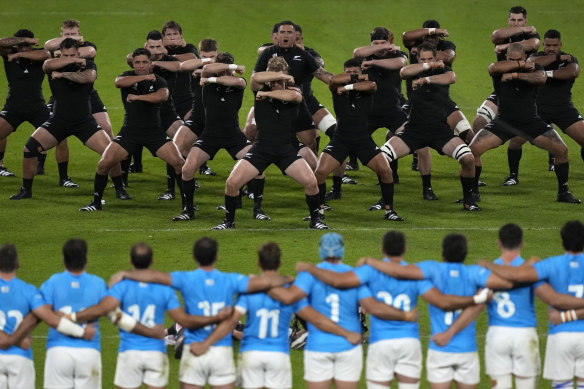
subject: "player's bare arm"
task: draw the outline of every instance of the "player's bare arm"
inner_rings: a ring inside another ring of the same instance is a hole
[[[361,67],[364,70],[368,69],[372,67],[378,67],[390,70],[395,70],[402,69],[407,63],[407,57],[398,57],[396,58],[380,59],[376,59],[366,60],[362,62]]]
[[[533,266],[528,265],[517,267],[508,266],[504,265],[498,265],[493,263],[489,261],[479,260],[477,264],[490,270],[495,274],[500,277],[506,280],[516,283],[527,283],[534,282],[538,281],[538,277],[537,272]]]
[[[125,76],[118,77],[114,80],[116,88],[123,88],[130,87],[136,83],[144,81],[155,81],[157,77],[153,74],[149,74],[145,75]]]
[[[52,72],[51,75],[52,79],[59,78],[64,78],[76,83],[80,84],[84,84],[93,83],[97,78],[97,74],[95,70],[91,69],[81,71],[77,72]]]
[[[375,93],[377,90],[377,84],[372,81],[365,81],[352,84],[339,86],[336,90],[336,93],[340,95],[340,94],[345,93],[351,90],[370,93]]]
[[[233,309],[229,307],[224,308],[215,315],[211,316],[190,315],[186,313],[182,307],[171,310],[167,312],[173,320],[182,326],[186,328],[195,329],[204,327],[209,325],[213,325],[224,321],[232,316]]]
[[[368,297],[358,301],[366,312],[376,317],[384,320],[401,321],[417,321],[419,317],[418,311],[414,308],[407,312],[400,310],[384,303],[372,297]]]
[[[265,291],[271,288],[276,288],[281,287],[294,281],[291,277],[277,274],[270,274],[272,275],[251,276],[248,283],[247,292],[250,293],[262,291]]]
[[[30,51],[25,51],[13,53],[8,54],[7,57],[9,62],[21,58],[28,59],[35,62],[44,61],[50,58],[50,53],[46,50],[28,50]]]
[[[522,60],[503,60],[505,61],[500,61],[490,64],[488,69],[491,76],[494,76],[500,74],[515,72],[531,72],[535,71],[535,66],[533,62],[529,62]]]
[[[47,59],[43,64],[42,68],[44,72],[48,74],[54,71],[64,67],[68,65],[75,64],[79,67],[82,68],[86,66],[86,60],[82,58],[78,57],[61,57],[55,58]]]
[[[0,48],[11,48],[18,45],[25,44],[36,46],[40,44],[38,38],[20,37],[7,37],[5,38],[1,38],[0,41]]]
[[[536,34],[536,28],[533,26],[518,26],[514,27],[506,27],[498,29],[493,31],[491,38],[492,42],[496,45],[504,43],[511,37],[516,35],[523,34]]]
[[[171,72],[177,72],[181,71],[181,62],[177,61],[152,61],[152,66],[160,68],[167,70]]]
[[[80,44],[78,45],[83,45],[85,41],[84,40],[83,36],[79,35],[74,35],[76,36],[70,36],[53,38],[45,42],[45,48],[51,52],[52,52],[56,51],[60,49],[60,45],[63,40],[67,38],[70,38],[75,40]]]
[[[435,61],[433,62],[414,64],[408,65],[403,67],[400,71],[400,78],[404,79],[413,77],[429,69],[444,69],[444,61]]]
[[[412,81],[412,88],[415,90],[426,84],[448,85],[456,83],[456,77],[454,72],[450,71],[445,73],[416,79]]]
[[[468,296],[448,295],[441,293],[435,286],[421,296],[426,302],[435,306],[445,311],[452,311],[457,309],[461,309],[475,304],[474,296]],[[483,301],[483,303],[487,300]]]
[[[276,300],[288,305],[296,302],[307,296],[301,289],[294,285],[292,285],[286,288],[282,287],[275,288],[271,288],[267,293],[270,297]]]
[[[244,78],[234,76],[222,76],[218,77],[201,77],[200,83],[201,87],[210,83],[216,83],[231,87],[242,89],[246,89],[245,88],[247,84]]]
[[[395,263],[382,261],[372,258],[365,258],[359,261],[358,265],[364,265],[366,264],[372,267],[381,272],[391,276],[395,278],[420,280],[424,279],[424,275],[421,269],[417,266],[413,264],[403,265]]]
[[[291,75],[280,72],[272,72],[266,71],[264,72],[259,72],[252,74],[251,78],[251,82],[250,86],[253,91],[260,91],[263,87],[263,86],[269,82],[276,81],[283,81],[287,83],[294,83],[294,79]]]
[[[327,317],[317,311],[309,305],[297,312],[300,317],[322,331],[334,334],[343,337],[348,341],[354,345],[359,344],[362,340],[361,334],[349,331],[333,322]]]
[[[293,90],[288,89],[286,90],[262,91],[258,91],[256,95],[256,100],[262,100],[268,98],[276,99],[278,100],[290,102],[298,103],[302,102],[302,96],[300,92]]]
[[[222,339],[234,330],[238,323],[243,313],[236,308],[235,308],[229,318],[220,322],[210,335],[202,342],[195,342],[190,344],[190,350],[194,355],[198,356],[202,355],[213,345],[218,341]]]
[[[153,104],[159,104],[163,102],[168,100],[169,92],[168,88],[161,88],[156,91],[152,93],[140,95],[128,94],[127,99],[128,102],[141,101]]]
[[[245,73],[245,66],[241,65],[232,64],[218,63],[212,63],[204,66],[202,72],[202,77],[210,77],[219,75],[221,73],[228,71],[233,71],[238,74],[242,74]]]
[[[116,273],[110,277],[109,286],[110,287],[116,283],[121,281],[124,279],[131,279],[137,281],[144,282],[161,284],[171,286],[172,284],[172,278],[170,274],[150,269],[140,269],[138,270],[129,270],[121,271]]]
[[[201,59],[197,58],[193,58],[195,59],[191,59],[181,62],[179,62],[180,69],[178,69],[182,72],[191,72],[196,70],[207,64],[211,63],[212,60],[209,58],[203,58]],[[169,62],[172,63],[174,62]]]
[[[322,67],[319,67],[313,74],[315,77],[326,84],[328,84],[330,79],[330,78],[334,75]]]
[[[402,40],[404,45],[409,48],[414,46],[418,41],[422,39],[426,36],[434,36],[432,35],[438,36],[442,38],[449,36],[447,29],[435,28],[421,28],[418,29],[407,31],[402,34]]]
[[[365,58],[378,53],[385,51],[393,52],[399,50],[394,44],[388,43],[382,43],[384,44],[371,45],[355,48],[353,52],[353,58]]]
[[[341,74],[336,74],[331,77],[329,81],[329,87],[332,91],[336,91],[337,88],[346,84],[357,82],[366,81],[368,80],[368,75],[362,74],[352,76],[351,74],[343,73],[339,73]]]
[[[322,282],[335,288],[341,289],[357,287],[361,285],[361,282],[356,274],[352,271],[341,273],[331,271],[320,268],[314,265],[303,262],[298,262],[296,265],[296,272],[306,271]]]
[[[463,311],[446,331],[433,335],[432,339],[437,345],[442,347],[448,344],[449,342],[454,336],[473,322],[474,322],[480,313],[486,306],[485,304],[479,304],[481,305],[472,306],[464,309]]]
[[[546,83],[547,79],[545,72],[543,70],[530,73],[517,73],[519,72],[505,73],[503,74],[501,80],[503,82],[514,80],[518,80],[526,82],[533,84],[537,84],[541,85]]]
[[[534,290],[536,296],[549,305],[559,310],[582,309],[584,308],[584,299],[580,298],[570,295],[557,292],[552,286],[545,282]]]

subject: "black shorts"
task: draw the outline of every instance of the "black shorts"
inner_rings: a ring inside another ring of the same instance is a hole
[[[35,129],[41,126],[45,122],[47,121],[50,116],[50,111],[44,103],[41,103],[35,106],[17,107],[12,104],[6,104],[0,113],[0,117],[4,118],[13,128],[15,132],[19,126],[26,121],[32,124]]]
[[[128,152],[131,156],[138,147],[146,147],[154,157],[156,157],[156,153],[162,146],[172,140],[164,134],[164,132],[159,129],[154,129],[144,130],[144,129],[137,131],[123,127],[112,141],[117,143]]]
[[[372,134],[379,128],[385,128],[389,130],[394,133],[407,121],[407,115],[402,110],[393,112],[391,115],[385,116],[369,116],[368,119],[369,133]]]
[[[307,106],[311,115],[313,115],[318,111],[324,107],[317,99],[314,95],[310,94],[312,95],[306,96],[304,96]]]
[[[453,138],[457,138],[457,137],[446,123],[436,126],[427,126],[413,125],[408,121],[403,132],[396,134],[410,149],[412,153],[417,150],[428,146],[439,152],[441,154],[443,154],[442,150],[445,144],[449,142]]]
[[[182,120],[180,116],[177,113],[172,104],[163,104],[160,110],[161,126],[164,131],[167,131],[175,121]]]
[[[489,101],[496,105],[498,105],[498,97],[495,91],[493,91],[486,99],[486,101]]]
[[[497,116],[491,123],[487,124],[484,128],[501,139],[503,143],[516,136],[519,136],[527,140],[531,143],[536,137],[540,136],[546,132],[553,129],[551,126],[541,119],[535,119],[525,122],[518,123],[518,122],[507,121]]]
[[[555,124],[565,133],[567,128],[568,128],[575,123],[583,120],[577,109],[573,107],[567,107],[563,109],[555,110],[544,109],[544,108],[538,106],[538,114],[546,123],[551,124]]]
[[[459,110],[459,108],[455,102],[452,99],[448,99],[450,100],[446,103],[444,108],[446,117],[450,116],[452,113]]]
[[[180,118],[183,119],[186,115],[192,108],[193,102],[193,100],[192,96],[186,96],[185,98],[178,100],[173,98],[173,102],[175,110]]]
[[[93,89],[90,96],[90,100],[91,110],[92,114],[100,113],[102,112],[106,112],[107,114],[107,110],[104,104],[99,96],[97,90]]]
[[[335,158],[339,163],[343,163],[349,154],[357,156],[363,165],[367,165],[375,156],[381,152],[379,148],[375,143],[371,137],[369,137],[357,140],[351,139],[351,140],[336,136],[333,137],[327,146],[323,150],[323,152],[328,154]]]
[[[278,146],[273,146],[254,144],[244,157],[244,159],[254,166],[262,174],[268,166],[273,163],[280,169],[283,174],[285,174],[285,170],[293,163],[297,160],[302,158],[298,154],[295,147],[291,144],[287,144]]]
[[[48,109],[51,115],[53,113],[54,103],[54,98],[55,97],[51,96],[46,104]]]
[[[220,138],[203,135],[197,140],[194,146],[199,148],[210,156],[211,161],[220,149],[225,149],[235,161],[237,159],[236,155],[247,146],[252,144],[241,132],[229,138]]]
[[[309,109],[305,100],[303,99],[301,104],[299,106],[299,110],[297,119],[293,127],[297,132],[299,132],[315,128],[314,122],[310,113]]]
[[[205,127],[204,125],[204,121],[203,117],[194,113],[192,113],[190,117],[185,122],[185,126],[189,128],[197,137],[201,136],[203,132]]]
[[[92,115],[87,116],[73,121],[67,118],[63,119],[54,114],[53,113],[50,117],[41,127],[45,128],[58,142],[60,142],[70,136],[76,136],[84,144],[96,133],[102,129],[97,123]]]

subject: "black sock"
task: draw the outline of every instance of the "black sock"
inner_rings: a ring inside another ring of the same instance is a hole
[[[265,178],[261,178],[263,179],[255,179],[251,180],[254,191],[254,209],[260,209],[262,204],[264,188],[265,186]],[[249,189],[249,185],[248,183],[248,187]]]
[[[584,161],[584,147],[582,147],[580,152],[582,160]]]
[[[555,173],[557,178],[558,184],[558,193],[561,193],[569,190],[568,187],[569,165],[569,161],[565,163],[553,165],[555,166]]]
[[[307,203],[310,214],[311,220],[314,221],[318,219],[319,219],[320,212],[319,214],[320,207],[320,203],[319,194],[311,195],[306,194],[306,203]]]
[[[473,192],[478,193],[478,184],[482,170],[482,165],[480,166],[476,166],[475,164],[475,176],[473,181],[472,190]]]
[[[142,166],[142,155],[143,147],[141,146],[137,146],[132,156],[134,163],[135,166]]]
[[[385,205],[389,205],[390,209],[393,209],[394,186],[394,184],[392,183],[384,183],[380,181],[380,186],[382,197],[384,201]]]
[[[430,188],[431,186],[431,174],[426,174],[428,175],[421,175],[422,183],[424,189],[426,188]]]
[[[333,184],[332,188],[334,192],[341,192],[342,181],[342,177],[340,176],[334,176],[333,174]]]
[[[68,161],[64,161],[66,162],[62,162],[58,163],[58,168],[59,176],[60,180],[64,180],[68,178]]]
[[[235,217],[235,213],[237,205],[237,200],[238,196],[230,196],[226,194],[225,195],[225,201],[226,213],[225,220],[228,222],[234,222]]]
[[[194,178],[190,180],[182,180],[183,202],[184,202],[183,209],[186,209],[188,211],[193,211],[194,207],[194,200],[195,182]]]
[[[182,177],[181,173],[178,174],[177,175],[175,171],[175,176],[176,184],[179,190],[180,195],[183,208],[184,210],[184,194]]]
[[[522,149],[514,149],[508,148],[507,152],[508,156],[508,162],[510,175],[518,176],[518,173],[519,165],[522,155]]]
[[[4,151],[0,151],[0,162],[2,162],[4,158],[5,153]]]
[[[122,178],[125,185],[127,185],[128,181],[129,165],[130,167],[131,162],[131,158],[129,155],[128,157],[120,162],[121,169],[122,173]]]
[[[95,174],[94,183],[94,198],[93,203],[97,205],[101,205],[102,196],[108,181],[108,176],[106,175],[101,175],[97,173]],[[114,179],[113,176],[112,179]]]
[[[37,158],[38,160],[38,165],[43,166],[44,166],[46,159],[47,155],[45,154],[39,154]]]
[[[247,190],[248,194],[253,194],[255,198],[255,196],[256,188],[255,190],[256,181],[257,180],[253,179],[246,184],[247,186]]]
[[[460,179],[462,187],[464,203],[466,204],[470,204],[473,202],[472,195],[474,182],[476,181],[476,176],[474,179],[469,177],[464,177],[460,176]]]
[[[167,176],[166,174],[167,180],[167,191],[174,193],[175,191],[175,184],[176,174],[174,168],[170,165],[168,164],[166,165],[167,169]]]
[[[123,190],[124,188],[123,180],[122,175],[118,175],[120,176],[112,177],[111,177],[114,184],[115,189],[118,190]],[[103,188],[101,193],[103,194]],[[101,200],[101,196],[100,194],[100,198]],[[105,186],[104,187],[105,189]]]
[[[324,204],[325,200],[326,190],[326,181],[325,183],[319,184],[318,185],[319,192],[318,197],[319,195],[319,200],[320,204]]]
[[[548,153],[548,163],[549,165],[553,165],[555,161],[555,158],[553,154],[552,153]]]
[[[32,177],[31,179],[27,179],[23,178],[23,189],[24,187],[27,191],[31,191],[32,189],[32,185],[33,181]]]

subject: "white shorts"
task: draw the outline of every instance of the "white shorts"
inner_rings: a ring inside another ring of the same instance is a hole
[[[292,388],[292,374],[290,358],[288,354],[280,352],[258,351],[249,351],[239,354],[238,363],[238,375],[240,379],[240,388],[260,388],[264,387],[274,389],[285,389]]]
[[[394,372],[407,377],[416,378],[420,378],[422,369],[422,353],[420,341],[414,338],[401,338],[397,339],[389,339],[380,341],[370,344],[367,351],[366,366],[366,380],[382,382],[393,380]]]
[[[363,361],[363,353],[362,346],[359,345],[348,351],[332,353],[324,352],[304,351],[304,381],[317,382],[327,381],[332,379],[350,382],[356,382],[360,380]]]
[[[584,378],[584,333],[580,332],[561,332],[548,336],[544,365],[543,376],[545,379],[563,381],[570,380],[574,377],[580,377]]]
[[[540,375],[540,367],[541,363],[539,349],[539,341],[536,329],[532,327],[524,328],[497,326],[490,326],[486,334],[485,357],[486,373],[490,376],[498,376],[511,374],[522,377],[534,377]]]
[[[230,384],[235,382],[236,378],[232,347],[226,346],[210,347],[206,353],[198,357],[191,353],[189,346],[185,344],[182,355],[179,371],[179,381],[191,385],[203,386],[207,383],[212,386],[218,386]]]
[[[34,364],[32,360],[23,356],[2,354],[0,357],[0,389],[10,389],[14,388],[19,389],[35,389],[35,373]]]
[[[126,388],[137,388],[144,384],[155,387],[164,387],[168,384],[169,368],[169,362],[166,354],[158,351],[128,350],[118,354],[114,382],[115,386]]]
[[[102,374],[101,355],[98,350],[90,348],[85,348],[63,347],[58,346],[47,349],[44,370],[44,389],[78,388],[81,389],[101,389]]]
[[[439,383],[448,382],[454,380],[460,383],[474,385],[480,383],[480,365],[478,352],[460,353],[450,353],[429,349],[427,355],[426,365],[427,373],[427,378],[430,383]]]

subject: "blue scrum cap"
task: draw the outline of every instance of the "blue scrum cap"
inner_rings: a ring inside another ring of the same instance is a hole
[[[322,236],[320,240],[319,251],[320,258],[323,260],[330,257],[344,259],[344,253],[345,249],[343,239],[339,234],[335,233],[327,233]]]

